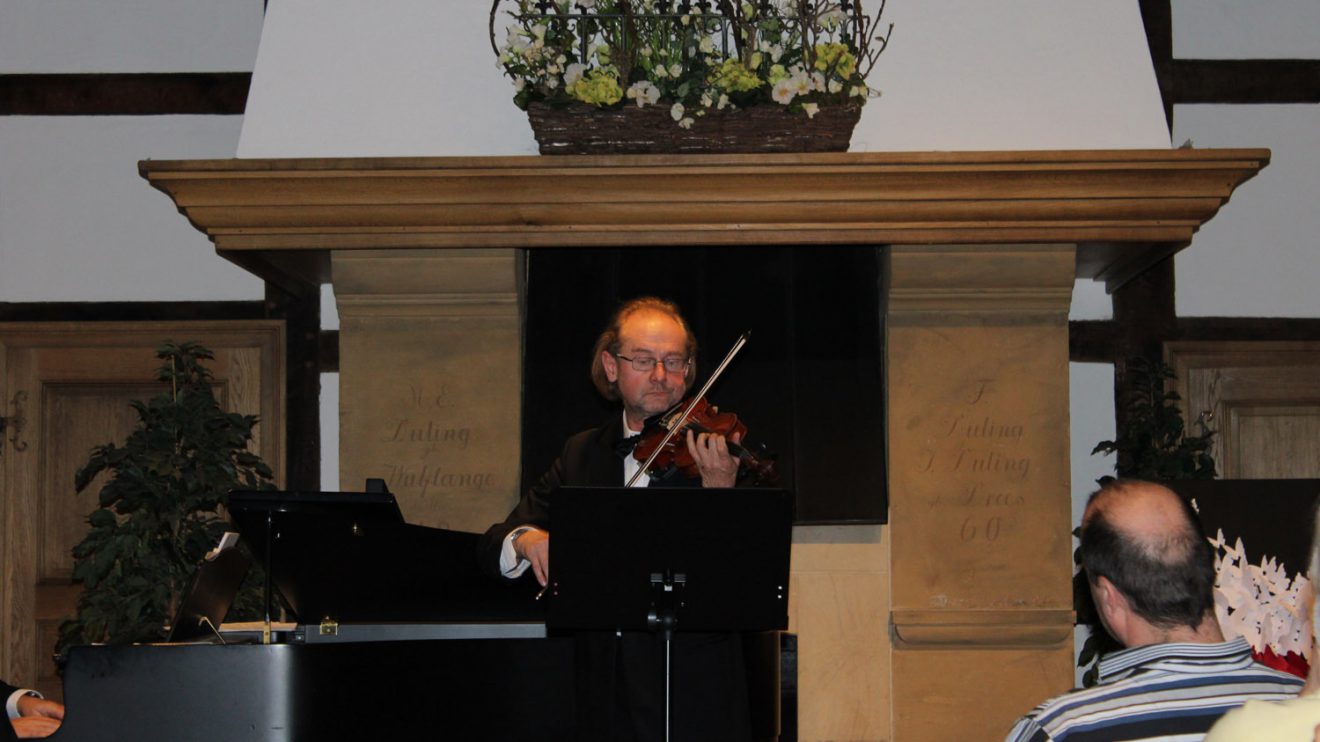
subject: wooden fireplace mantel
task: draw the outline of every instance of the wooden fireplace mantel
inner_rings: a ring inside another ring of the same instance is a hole
[[[504,157],[141,161],[140,175],[172,198],[184,215],[213,241],[219,253],[271,282],[323,283],[329,281],[329,251],[382,248],[437,248],[662,245],[1076,243],[1078,275],[1115,286],[1189,243],[1194,232],[1228,200],[1234,189],[1269,163],[1269,149],[1143,150],[799,154],[793,155]]]

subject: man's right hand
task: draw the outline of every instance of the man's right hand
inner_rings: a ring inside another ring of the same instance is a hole
[[[512,544],[515,553],[519,558],[528,560],[540,585],[546,586],[548,582],[549,568],[549,533],[539,529],[532,528],[518,535]]]
[[[28,716],[10,720],[17,737],[23,739],[44,738],[49,736],[57,730],[62,722],[58,719],[42,716]]]

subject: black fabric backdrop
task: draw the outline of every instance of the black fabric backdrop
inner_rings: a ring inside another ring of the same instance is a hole
[[[675,300],[691,323],[701,345],[695,390],[744,330],[751,330],[751,340],[707,396],[723,410],[735,412],[748,426],[747,444],[765,443],[776,455],[781,485],[796,492],[798,523],[887,522],[881,259],[878,248],[791,246],[781,247],[536,249],[528,251],[524,373],[522,482],[524,490],[548,468],[567,435],[600,424],[613,408],[598,396],[589,380],[592,346],[618,303],[644,294]]]

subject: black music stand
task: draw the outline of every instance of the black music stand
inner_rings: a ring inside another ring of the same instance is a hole
[[[779,489],[630,488],[616,487],[562,487],[551,494],[550,580],[547,625],[550,629],[655,631],[663,634],[666,642],[666,720],[668,726],[671,677],[667,651],[674,631],[762,631],[786,629],[793,501],[790,491]]]
[[[187,588],[183,593],[165,639],[166,643],[193,642],[213,639],[221,643],[225,643],[219,629],[251,566],[251,559],[238,549],[222,542],[222,546],[206,556],[198,565]],[[227,533],[226,539],[232,538],[236,541],[237,534]]]

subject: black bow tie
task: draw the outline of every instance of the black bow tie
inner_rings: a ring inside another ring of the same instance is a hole
[[[633,451],[640,440],[642,434],[635,434],[623,438],[616,442],[614,448],[616,453],[621,457],[625,457]]]

